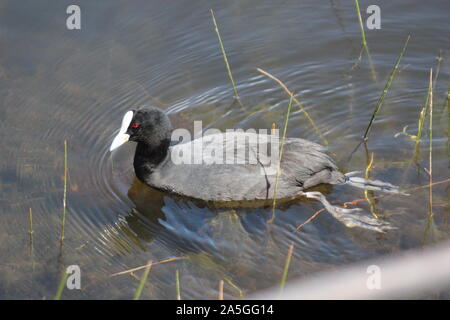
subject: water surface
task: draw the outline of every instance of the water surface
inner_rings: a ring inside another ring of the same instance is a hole
[[[132,166],[134,147],[131,143],[112,155],[107,150],[126,110],[146,104],[159,107],[169,113],[174,126],[193,130],[193,121],[202,120],[204,129],[259,128],[283,127],[289,97],[275,82],[255,70],[261,68],[280,78],[300,99],[326,139],[337,162],[344,171],[365,170],[370,153],[374,154],[373,178],[397,184],[406,189],[427,185],[429,138],[424,134],[419,163],[410,163],[414,153],[413,141],[406,136],[394,137],[407,124],[412,135],[416,133],[418,115],[426,97],[429,68],[439,69],[434,89],[433,161],[434,182],[448,179],[448,124],[446,95],[450,79],[449,4],[447,0],[427,2],[414,0],[407,3],[381,1],[382,29],[366,30],[373,70],[366,55],[358,62],[361,48],[360,33],[353,1],[184,1],[156,2],[140,1],[76,2],[81,6],[82,30],[68,31],[65,24],[68,1],[2,1],[0,13],[1,34],[0,75],[0,298],[49,299],[55,296],[62,268],[76,263],[82,269],[82,290],[64,290],[63,298],[132,299],[141,272],[111,277],[113,273],[174,257],[184,258],[153,267],[142,296],[147,299],[174,299],[176,295],[175,274],[179,270],[182,298],[217,299],[219,282],[225,280],[224,298],[238,298],[279,283],[289,246],[294,243],[294,251],[287,281],[364,259],[393,254],[449,238],[448,219],[448,182],[434,186],[434,223],[427,229],[428,188],[412,190],[410,197],[394,196],[380,198],[374,202],[374,213],[385,216],[398,230],[382,235],[367,231],[347,228],[324,212],[296,232],[296,228],[322,207],[317,202],[301,200],[279,206],[274,223],[268,228],[267,221],[272,215],[271,207],[216,208],[162,194],[140,183],[135,177]],[[367,148],[362,147],[348,160],[349,155],[364,132],[389,73],[408,35],[412,37],[396,77],[372,129]],[[287,132],[288,136],[322,142],[298,107],[294,105]],[[209,12],[214,10],[244,109],[234,102],[232,90]],[[61,250],[59,242],[64,180],[64,140],[68,141],[69,174],[65,241]],[[346,186],[324,187],[320,190],[335,204],[364,198],[363,191]],[[30,254],[28,211],[33,211],[33,250]],[[357,205],[371,212],[368,203],[363,201]],[[372,3],[360,1],[362,10]]]

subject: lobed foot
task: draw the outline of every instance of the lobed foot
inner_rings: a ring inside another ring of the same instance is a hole
[[[384,233],[388,230],[393,230],[398,228],[391,226],[388,222],[373,218],[364,214],[364,210],[357,208],[351,209],[334,206],[330,204],[322,193],[318,192],[300,192],[299,194],[319,201],[323,204],[326,210],[335,218],[346,226],[350,228],[357,227],[374,231]]]

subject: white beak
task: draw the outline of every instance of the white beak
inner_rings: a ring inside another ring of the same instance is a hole
[[[129,111],[125,113],[125,114],[122,121],[121,127],[118,134],[117,134],[112,143],[110,147],[110,151],[114,150],[128,141],[130,136],[124,132],[128,131],[127,130],[133,118],[133,111]]]

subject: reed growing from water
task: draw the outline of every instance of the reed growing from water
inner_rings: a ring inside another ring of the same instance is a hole
[[[369,49],[367,44],[366,37],[364,29],[364,25],[362,19],[358,0],[355,0],[355,6],[357,13],[360,30],[361,36],[361,40],[362,46],[358,60],[355,64],[355,67],[361,59],[364,50],[367,54],[369,65],[374,82],[375,81],[377,81],[377,76],[372,60]]]
[[[433,82],[433,91],[435,86],[436,85],[439,74],[440,73],[441,63],[443,59],[442,56],[442,50],[439,50],[438,54],[436,58],[436,70]]]
[[[293,98],[293,101],[298,105],[300,110],[305,116],[324,144],[327,145],[329,144],[327,139],[322,135],[319,129],[312,118],[310,116],[301,103],[296,97],[295,99],[293,92],[291,92],[283,82],[279,79],[267,72],[259,68],[255,69],[262,74],[277,82],[288,95]]]
[[[67,179],[68,175],[67,154],[67,140],[65,140],[64,143],[64,182],[63,203],[63,211],[61,225],[60,245],[62,246],[63,244],[65,233],[65,224],[66,216],[67,196]]]
[[[428,170],[429,178],[429,218],[432,219],[433,215],[433,192],[432,188],[433,180],[433,173],[432,158],[433,132],[433,80],[432,76],[433,74],[432,69],[430,69],[429,86],[429,123],[429,166]]]
[[[412,158],[416,161],[420,160],[419,159],[419,155],[420,151],[419,148],[423,132],[423,129],[425,124],[427,113],[429,113],[430,101],[431,100],[432,90],[428,87],[426,99],[423,107],[419,115],[417,134],[414,136],[415,140],[414,157]]]
[[[428,92],[427,96],[429,97],[428,105],[429,127],[429,154],[428,159],[429,163],[428,165],[428,169],[424,169],[426,170],[429,176],[428,195],[428,214],[426,220],[426,224],[424,232],[424,238],[423,240],[425,244],[427,235],[429,231],[433,232],[434,230],[433,199],[433,172],[432,157],[433,149],[432,147],[433,143],[432,138],[433,140],[433,71],[434,70],[430,69],[429,80]]]
[[[382,92],[376,104],[376,106],[373,113],[372,114],[370,121],[367,127],[363,136],[363,141],[367,141],[371,128],[376,117],[384,101],[389,89],[398,70],[399,65],[402,58],[406,50],[410,37],[411,36],[408,36],[405,42],[401,52],[396,61],[394,66],[391,71],[388,77],[388,79]]]
[[[418,124],[418,129],[417,133],[414,137],[415,141],[415,145],[416,155],[418,154],[418,148],[420,144],[420,140],[422,136],[424,124],[425,122],[427,111],[428,106],[429,102],[429,91],[427,91],[427,97],[425,101],[425,105],[422,109],[419,115]]]
[[[425,101],[423,106],[419,114],[418,127],[416,135],[409,134],[407,131],[408,126],[404,127],[402,132],[397,133],[395,136],[396,137],[403,135],[407,136],[413,140],[414,140],[414,154],[413,161],[418,162],[420,153],[419,150],[420,143],[427,115],[429,111],[430,93],[431,92],[428,87]],[[436,70],[433,82],[433,90],[437,80],[439,73],[440,67],[442,59],[442,54],[441,49],[436,59]]]
[[[290,98],[286,115],[282,138],[280,147],[279,151],[279,155],[276,174],[275,184],[274,189],[274,193],[272,209],[272,216],[270,220],[267,222],[271,223],[273,222],[275,218],[275,214],[277,195],[278,189],[279,177],[281,173],[281,163],[284,145],[286,136],[288,123],[290,114],[291,107],[294,96],[293,94]]]
[[[141,296],[142,292],[148,277],[148,275],[152,266],[152,261],[149,261],[147,264],[142,277],[141,276],[140,282],[136,290],[134,295],[133,300],[139,300]]]
[[[211,12],[212,19],[218,39],[220,47],[224,60],[228,74],[234,92],[234,96],[242,108],[244,108],[238,93],[233,76],[232,75],[230,64],[229,64],[225,50],[220,34],[213,10],[211,8],[210,10],[210,14]]]
[[[373,196],[373,191],[368,190],[364,190],[364,195],[367,202],[369,206],[370,210],[371,213],[374,218],[378,219],[378,216],[375,211],[375,205],[373,201],[370,198],[369,193],[371,193],[370,195]],[[370,174],[372,170],[374,161],[374,153],[372,152],[368,163],[365,172],[365,179],[369,179],[370,178]]]
[[[280,291],[281,293],[284,289],[288,272],[290,264],[292,257],[294,247],[294,243],[289,246],[288,253],[286,259],[283,273],[282,278],[280,282]]]
[[[358,0],[355,0],[355,5],[357,13],[360,29],[361,35],[361,39],[363,48],[367,48],[367,43],[364,28],[362,19]]]
[[[66,271],[66,269],[64,269],[62,274],[61,277],[58,287],[57,292],[54,298],[54,300],[60,300],[62,295],[62,293],[66,284],[68,276],[68,274]]]

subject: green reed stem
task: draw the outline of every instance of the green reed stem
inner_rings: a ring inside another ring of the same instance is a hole
[[[425,122],[426,116],[429,111],[430,94],[432,90],[430,91],[428,88],[426,99],[423,107],[419,115],[418,128],[417,134],[415,137],[415,150],[414,157],[413,159],[417,161],[419,158],[419,150],[420,142],[422,135]],[[439,53],[436,59],[436,71],[433,83],[433,89],[435,85],[439,74],[441,62],[442,60],[442,53],[440,50]]]
[[[226,277],[224,277],[224,281],[232,287],[238,292],[239,296],[240,299],[244,298],[244,293],[241,288],[238,287],[230,278]],[[223,293],[223,288],[222,290],[222,295]]]
[[[438,54],[436,58],[436,69],[435,76],[433,82],[433,89],[437,82],[437,81],[440,71],[442,59],[442,50],[439,50]]]
[[[360,30],[361,36],[362,45],[362,49],[358,60],[360,61],[361,60],[363,51],[366,51],[368,59],[370,69],[372,77],[375,82],[377,81],[377,74],[374,67],[370,53],[367,43],[366,38],[363,21],[362,20],[361,13],[358,0],[355,0],[355,6],[357,13]]]
[[[396,62],[390,73],[387,81],[382,93],[379,98],[377,102],[376,106],[371,118],[368,126],[364,134],[363,139],[364,140],[366,141],[368,139],[368,135],[370,131],[374,121],[382,105],[390,87],[397,72],[401,59],[403,56],[406,50],[408,42],[409,42],[410,36],[408,36],[405,42],[402,50],[396,61]]]
[[[66,284],[68,276],[68,273],[64,270],[61,277],[60,282],[58,287],[57,292],[54,298],[54,300],[60,300],[62,295],[62,293]]]
[[[368,190],[364,190],[364,196],[368,204],[369,204],[370,210],[371,213],[374,218],[378,219],[378,216],[375,211],[375,206],[374,202],[370,199],[370,195],[371,196],[373,196],[373,191]],[[370,159],[365,171],[365,179],[369,179],[373,167],[374,159],[374,154],[372,151],[370,158]]]
[[[429,144],[429,168],[428,172],[429,176],[429,217],[432,218],[433,216],[433,193],[432,189],[433,177],[432,155],[433,135],[433,80],[432,76],[433,74],[432,69],[430,69],[429,88]]]
[[[362,20],[359,4],[358,0],[355,0],[355,5],[357,13],[359,24],[361,35],[362,47],[362,51],[361,49],[359,60],[361,60],[363,50],[364,51],[366,51],[368,59],[370,69],[372,77],[375,82],[377,81],[377,74],[374,67],[370,53],[367,43],[366,38],[363,21]]]
[[[294,243],[289,246],[288,254],[286,258],[286,260],[283,273],[282,278],[280,282],[280,291],[282,292],[284,289],[288,272],[292,256],[294,247]]]
[[[294,96],[293,94],[290,98],[286,115],[281,144],[280,149],[280,153],[279,155],[277,168],[275,184],[274,189],[274,194],[272,210],[272,216],[270,220],[267,222],[271,223],[274,221],[275,217],[276,202],[277,196],[278,187],[280,172],[281,174],[281,162],[283,151],[286,136],[288,123],[290,114],[291,107]]]
[[[433,177],[432,154],[433,125],[433,80],[432,73],[433,75],[432,69],[430,69],[429,82],[428,92],[429,100],[428,106],[429,114],[429,168],[428,166],[429,184],[428,189],[429,193],[428,210],[428,214],[426,219],[426,223],[423,240],[425,244],[428,232],[432,233],[435,229],[433,218],[433,183],[432,181]]]
[[[152,261],[149,261],[147,264],[142,277],[140,280],[139,286],[137,288],[135,292],[133,300],[139,300],[146,282],[150,270],[152,266]]]
[[[239,96],[238,93],[231,71],[231,68],[229,63],[227,57],[222,40],[220,34],[216,20],[214,14],[214,12],[211,8],[210,11],[215,29],[215,31],[217,35],[220,47],[224,60],[228,74],[229,78],[231,82],[234,93],[234,97],[243,109],[243,106]]]
[[[322,135],[319,129],[313,120],[298,99],[294,97],[294,95],[281,80],[277,78],[269,73],[259,68],[255,69],[262,74],[268,77],[278,83],[284,91],[288,94],[299,107],[300,111],[303,113],[322,141],[325,145],[328,145],[329,143],[326,138]]]
[[[419,148],[420,144],[426,117],[428,110],[430,96],[430,92],[428,89],[424,107],[421,110],[420,115],[419,113],[418,128],[417,133],[415,137],[415,148],[414,155],[413,159],[417,161],[419,158]]]
[[[64,183],[63,204],[63,211],[61,225],[61,230],[60,243],[62,247],[62,245],[64,240],[65,230],[66,210],[67,198],[67,177],[68,173],[67,158],[67,140],[65,140],[64,143]]]
[[[359,3],[358,0],[355,0],[355,5],[357,13],[360,29],[361,34],[362,46],[365,48],[367,48],[366,36],[365,35],[364,27],[360,11]]]

